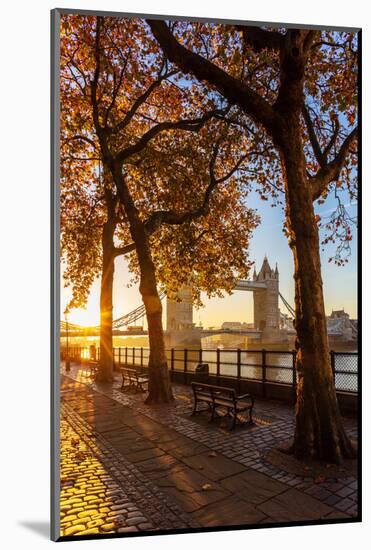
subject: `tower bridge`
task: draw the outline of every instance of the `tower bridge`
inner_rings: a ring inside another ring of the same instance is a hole
[[[211,329],[206,330],[200,327],[196,327],[193,321],[193,312],[192,289],[184,286],[179,292],[177,301],[166,298],[167,308],[165,337],[167,347],[195,345],[200,346],[201,338],[219,334],[240,335],[248,336],[264,345],[266,344],[285,343],[290,335],[296,334],[293,324],[295,312],[279,290],[279,273],[277,265],[274,270],[270,266],[266,256],[258,274],[254,268],[252,280],[238,280],[235,286],[236,291],[253,292],[254,320],[252,327],[239,327]],[[333,311],[327,321],[329,338],[347,341],[356,341],[358,336],[357,322],[353,320],[343,311]],[[118,336],[132,336],[149,334],[141,327],[132,326],[139,320],[144,320],[145,314],[145,308],[143,304],[113,321],[113,335]],[[60,334],[63,338],[67,333],[71,336],[99,336],[100,326],[87,327],[60,321]],[[280,311],[279,300],[281,300],[289,314],[284,314]],[[161,300],[166,297],[163,291],[160,295]]]
[[[245,334],[261,340],[262,343],[277,343],[287,341],[287,330],[282,327],[279,305],[279,273],[277,265],[275,269],[271,269],[267,257],[265,257],[259,273],[254,269],[252,280],[239,280],[235,287],[235,291],[247,291],[253,293],[254,307],[254,325],[252,329],[238,330],[217,329],[213,330],[204,330],[196,327],[193,321],[193,314],[192,291],[190,287],[185,287],[178,293],[178,301],[167,299],[167,313],[166,326],[167,332],[166,336],[168,345],[191,344],[199,343],[201,337],[217,334]]]
[[[205,330],[194,325],[193,318],[193,310],[192,291],[191,287],[184,287],[179,291],[177,301],[166,298],[167,304],[166,327],[165,335],[167,346],[171,347],[177,345],[199,345],[202,337],[218,334],[241,334],[248,335],[256,339],[260,339],[262,343],[278,343],[287,341],[287,315],[282,317],[279,307],[279,298],[281,298],[292,316],[293,310],[279,292],[279,273],[277,264],[275,270],[270,267],[267,257],[265,257],[259,273],[254,269],[252,280],[239,280],[235,287],[235,291],[252,292],[254,303],[254,327],[242,330],[229,330],[225,329]],[[144,335],[148,333],[140,328],[136,329],[131,325],[145,316],[145,307],[142,305],[123,316],[113,321],[113,335]],[[68,329],[70,336],[88,336],[99,335],[99,326],[93,327],[84,327],[74,324],[61,321],[61,336],[65,336]],[[161,292],[160,299],[165,298],[165,293]]]

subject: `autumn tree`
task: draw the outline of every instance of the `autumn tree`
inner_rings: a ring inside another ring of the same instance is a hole
[[[101,173],[94,157],[73,156],[70,149],[65,143],[62,147],[61,166],[61,249],[64,266],[63,278],[66,286],[71,286],[72,296],[67,306],[69,310],[78,307],[84,307],[87,301],[92,283],[96,278],[100,278],[100,356],[99,369],[97,378],[103,381],[113,380],[112,331],[112,295],[115,257],[130,253],[135,247],[124,245],[129,239],[117,205],[117,199],[112,191],[112,186],[109,182],[107,176]]]
[[[242,150],[245,145],[242,135],[225,133],[222,142],[214,143],[217,126],[212,127],[204,127],[196,136],[192,134],[173,136],[170,143],[165,133],[158,142],[160,157],[155,164],[153,156],[143,161],[141,165],[126,171],[128,185],[137,198],[137,202],[145,219],[150,221],[156,211],[190,212],[181,223],[162,223],[150,237],[149,241],[158,283],[168,296],[174,297],[182,286],[192,282],[193,302],[201,306],[201,291],[210,296],[220,296],[225,292],[232,292],[238,280],[248,276],[251,265],[248,247],[252,232],[259,222],[259,218],[254,211],[246,207],[248,196],[245,177],[240,172],[236,175],[235,168],[244,169]],[[205,189],[209,189],[216,170],[219,175],[219,180],[210,198],[208,207],[204,209]],[[130,270],[139,281],[140,273],[137,255],[131,254],[129,264]],[[236,164],[231,166],[231,159],[235,156]],[[170,158],[172,162],[167,162],[163,157]],[[203,215],[198,212],[201,204]],[[138,182],[140,182],[140,196],[138,192]],[[157,177],[161,169],[161,178]],[[248,154],[253,154],[251,147]]]
[[[118,195],[115,191],[110,171],[104,162],[95,130],[92,109],[91,83],[93,79],[94,53],[94,18],[82,18],[78,16],[63,16],[61,27],[61,166],[62,236],[62,253],[67,260],[67,266],[64,275],[65,283],[72,285],[73,294],[69,307],[78,307],[85,304],[94,278],[100,274],[100,360],[98,378],[107,381],[113,379],[112,332],[112,313],[113,307],[112,294],[115,258],[131,252],[135,247],[133,243],[125,244],[130,238],[128,234],[125,215],[119,207]],[[149,96],[152,100],[155,91],[170,76],[163,64],[155,67],[155,74],[148,61],[137,53],[140,45],[149,49],[150,45],[143,34],[137,31],[137,44],[130,35],[130,29],[136,26],[126,24],[113,19],[107,33],[108,48],[115,48],[115,32],[126,42],[122,49],[118,46],[106,56],[107,68],[104,74],[112,73],[116,83],[112,90],[109,84],[110,104],[104,105],[107,118],[116,101],[116,96],[125,89],[126,94],[125,101],[121,98],[120,109],[131,108],[121,125],[123,132],[139,107]],[[157,97],[158,104],[168,101],[168,90],[161,87],[162,97]],[[138,162],[132,155],[128,155],[126,165]],[[123,137],[117,128],[117,134],[127,142],[128,136]],[[143,89],[140,99],[137,92],[142,85]],[[116,239],[120,223],[120,239]],[[129,131],[136,133],[133,124]],[[107,95],[99,103],[107,100]]]
[[[120,232],[121,242],[117,237],[117,227],[122,218],[110,174],[102,165],[100,152],[94,139],[90,102],[84,78],[86,55],[86,45],[77,28],[69,31],[68,17],[62,18],[61,41],[60,91],[61,95],[61,247],[62,257],[65,261],[64,279],[66,285],[72,287],[72,296],[68,308],[85,306],[94,279],[100,275],[100,358],[98,378],[105,381],[113,380],[112,335],[112,293],[114,273],[114,261],[117,256],[129,253],[135,247],[125,245],[126,235],[123,224]]]
[[[246,256],[248,238],[257,221],[256,216],[241,203],[242,190],[233,176],[242,166],[248,155],[251,142],[235,131],[231,132],[230,124],[223,119],[229,107],[217,105],[212,98],[203,99],[198,86],[190,87],[188,82],[186,95],[177,80],[169,80],[177,74],[169,68],[143,21],[70,16],[62,22],[67,54],[70,86],[66,91],[69,101],[66,116],[67,135],[65,141],[85,150],[72,155],[74,162],[94,161],[97,154],[102,163],[104,177],[100,187],[95,184],[94,192],[103,195],[105,225],[94,232],[94,251],[98,239],[103,251],[108,250],[109,269],[105,269],[104,261],[94,262],[84,276],[88,286],[97,270],[103,269],[101,292],[109,297],[110,325],[112,320],[112,298],[113,258],[136,248],[136,256],[131,261],[133,269],[138,268],[141,294],[146,308],[150,345],[149,370],[150,374],[149,401],[167,401],[172,398],[166,363],[161,316],[162,310],[157,288],[158,279],[171,289],[182,283],[193,271],[198,291],[212,292],[217,288],[232,289],[234,277],[246,274],[248,267]],[[214,279],[205,275],[212,254],[222,257],[229,240],[236,245],[228,270],[220,260]],[[234,232],[239,241],[233,240],[230,222],[223,213],[234,208],[240,227]],[[199,245],[197,261],[183,254],[189,238],[194,246]],[[224,238],[217,241],[210,236],[218,230]],[[222,188],[223,197],[214,198],[216,187]],[[84,262],[84,257],[74,273],[77,278]],[[129,243],[119,245],[114,243],[115,236],[123,244],[130,234]],[[108,224],[110,231],[106,242],[104,229]],[[176,238],[174,228],[183,226]],[[169,234],[174,244],[171,256]],[[75,250],[82,238],[71,245]],[[225,183],[232,181],[234,185],[227,189]],[[157,256],[158,272],[152,255]],[[86,192],[90,201],[92,192],[91,188]],[[205,219],[206,227],[201,227],[201,219]],[[83,242],[83,251],[91,248]],[[67,174],[74,173],[67,166]],[[86,183],[78,177],[81,186]],[[169,253],[169,261],[164,253]]]
[[[267,147],[272,149],[271,159],[278,172],[278,187],[284,190],[286,215],[285,227],[294,259],[296,325],[298,348],[296,368],[298,377],[295,436],[291,451],[299,458],[317,458],[338,463],[344,458],[354,456],[355,451],[344,430],[339,411],[330,362],[321,273],[319,231],[314,206],[316,199],[324,200],[334,187],[347,188],[353,195],[356,185],[355,177],[357,132],[356,119],[357,85],[357,32],[330,32],[306,29],[264,28],[241,25],[229,25],[148,20],[148,24],[169,60],[187,75],[192,75],[238,108],[241,117],[264,134]],[[256,159],[254,167],[260,169],[260,181],[267,191],[275,188],[271,186],[269,163]],[[344,216],[342,222],[335,216],[335,232],[343,243],[350,239],[349,226]],[[346,231],[336,231],[337,223],[345,223]]]

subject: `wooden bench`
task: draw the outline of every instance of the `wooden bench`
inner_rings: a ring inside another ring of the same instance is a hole
[[[132,389],[137,392],[145,392],[146,390],[143,386],[148,385],[149,379],[147,374],[134,368],[126,367],[121,367],[122,380],[121,391],[128,391]]]
[[[83,366],[84,371],[87,376],[94,377],[98,370],[99,366],[99,365],[98,361],[94,361],[89,359],[84,359],[80,361],[81,366]]]
[[[98,361],[94,361],[92,360],[88,362],[89,374],[93,378],[96,374],[99,368],[99,364]]]
[[[228,415],[232,417],[232,421],[231,430],[235,428],[239,413],[249,412],[247,422],[252,423],[252,413],[254,405],[254,398],[249,394],[237,395],[235,389],[226,387],[222,387],[203,383],[191,382],[194,398],[194,406],[192,415],[199,413],[206,409],[198,410],[198,404],[203,403],[207,405],[207,410],[211,410],[211,421],[213,421],[217,413],[217,409],[226,409]]]

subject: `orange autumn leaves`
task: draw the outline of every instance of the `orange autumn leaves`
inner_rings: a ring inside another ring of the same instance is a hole
[[[134,145],[155,125],[163,122],[198,118],[211,110],[225,106],[213,93],[205,93],[204,86],[185,76],[168,64],[146,24],[138,19],[104,18],[100,38],[100,57],[96,59],[96,17],[64,15],[61,24],[61,222],[62,252],[66,265],[64,280],[73,290],[72,307],[80,307],[86,303],[94,279],[100,276],[102,265],[102,230],[110,215],[115,225],[114,242],[117,247],[126,245],[131,239],[125,213],[116,197],[116,192],[108,172],[103,170],[102,156],[92,106],[92,84],[98,61],[100,74],[97,90],[99,124],[110,133],[109,147],[116,152]],[[161,227],[151,238],[151,247],[157,270],[158,282],[172,292],[192,276],[194,280],[195,298],[199,300],[201,290],[209,294],[232,289],[234,279],[246,276],[249,268],[248,245],[252,231],[259,221],[257,214],[246,207],[246,192],[232,170],[241,158],[258,145],[257,138],[247,136],[242,129],[220,119],[213,118],[196,133],[172,130],[161,133],[139,152],[128,157],[123,168],[130,192],[141,219],[145,221],[153,211],[164,208],[184,212],[197,208],[202,200],[210,178],[210,161],[217,142],[218,149],[214,165],[215,175],[227,178],[212,198],[207,215],[180,226]],[[139,274],[136,254],[127,256],[133,279]],[[107,208],[107,193],[110,197],[111,211]],[[214,271],[210,277],[210,265]]]

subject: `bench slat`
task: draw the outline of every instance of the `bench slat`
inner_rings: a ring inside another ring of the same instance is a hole
[[[145,374],[140,372],[139,373],[137,369],[128,367],[123,367],[120,369],[122,376],[122,381],[121,390],[124,390],[125,386],[125,382],[126,380],[130,383],[127,385],[129,389],[132,387],[136,388],[138,390],[145,391],[143,387],[144,385],[149,383],[149,377]]]
[[[208,404],[208,405],[212,404],[212,415],[211,420],[214,419],[216,408],[221,407],[226,408],[229,412],[233,411],[233,421],[231,429],[235,427],[238,413],[249,411],[249,421],[252,422],[252,412],[254,404],[254,398],[249,394],[245,394],[238,396],[234,388],[223,387],[197,382],[193,382],[191,383],[194,395],[194,407],[192,415],[202,411],[197,411],[197,405],[200,401]]]

